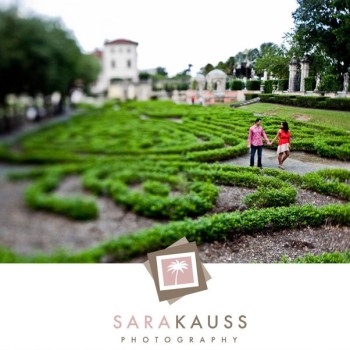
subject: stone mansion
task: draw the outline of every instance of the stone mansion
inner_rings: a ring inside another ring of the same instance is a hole
[[[118,98],[123,100],[128,99],[135,99],[142,100],[149,99],[151,88],[150,84],[142,82],[139,82],[139,71],[137,65],[137,49],[138,43],[127,39],[118,39],[111,41],[105,41],[103,50],[96,49],[93,54],[99,59],[101,69],[97,80],[91,89],[92,93],[99,95],[105,95],[109,98]]]

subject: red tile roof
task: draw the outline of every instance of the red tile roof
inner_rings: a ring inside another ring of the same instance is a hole
[[[103,56],[103,52],[101,50],[97,49],[96,48],[92,54],[93,55],[99,58],[101,58]]]
[[[109,45],[114,44],[112,45],[119,44],[129,44],[138,45],[138,43],[130,40],[124,39],[117,39],[112,41],[108,41],[106,40],[104,44],[105,45]]]

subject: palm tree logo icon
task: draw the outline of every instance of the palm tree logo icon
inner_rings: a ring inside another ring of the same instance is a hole
[[[172,271],[173,275],[175,272],[175,281],[174,285],[177,285],[179,271],[181,271],[181,273],[184,273],[184,270],[188,269],[188,264],[184,261],[180,261],[176,259],[176,260],[170,263],[168,267],[168,271]]]

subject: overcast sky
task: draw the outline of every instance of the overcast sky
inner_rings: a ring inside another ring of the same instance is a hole
[[[297,7],[297,0],[184,0],[51,0],[0,0],[0,5],[6,6],[17,3],[21,8],[32,11],[37,14],[57,18],[61,18],[66,27],[72,31],[84,52],[89,52],[97,48],[102,48],[105,40],[111,40],[123,38],[138,42],[138,69],[154,68],[160,66],[165,67],[171,76],[187,68],[188,64],[193,64],[192,73],[196,73],[203,66],[208,63],[215,65],[220,61],[225,61],[230,57],[247,48],[259,48],[263,42],[273,42],[280,45],[286,32],[290,32],[293,25],[292,13]]]

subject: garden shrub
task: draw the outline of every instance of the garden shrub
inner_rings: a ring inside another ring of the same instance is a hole
[[[338,76],[329,74],[322,77],[320,85],[318,89],[319,91],[332,92],[340,91],[341,87],[341,83]]]
[[[297,192],[294,188],[285,186],[283,190],[260,187],[258,189],[255,193],[245,196],[245,204],[250,208],[262,208],[275,207],[288,206],[294,204]]]
[[[247,90],[256,91],[260,91],[260,89],[261,81],[259,80],[248,80],[246,84],[246,86]]]
[[[97,218],[98,212],[96,201],[92,198],[80,196],[72,197],[61,197],[50,194],[58,185],[61,179],[60,174],[54,173],[49,173],[48,175],[34,182],[32,185],[28,186],[25,192],[25,200],[28,206],[35,209],[45,210],[59,214],[62,214],[76,220],[88,220]]]
[[[276,85],[277,87],[278,81],[276,80],[267,80],[265,81],[264,82],[264,93],[268,94],[272,93],[273,89],[273,85]]]
[[[280,91],[284,91],[288,90],[288,83],[289,83],[288,79],[279,79],[278,82],[278,90]]]
[[[260,94],[254,93],[255,94],[249,93],[245,93],[244,96],[245,96],[245,100],[247,101],[255,98],[260,96]]]
[[[305,91],[313,91],[315,89],[316,83],[315,78],[313,77],[306,77],[308,78],[304,78],[305,86]]]
[[[171,190],[170,186],[168,184],[164,184],[158,181],[155,181],[149,180],[143,183],[143,187],[144,191],[148,193],[163,196],[168,196]]]
[[[275,103],[307,108],[324,109],[350,111],[350,102],[348,98],[340,98],[338,97],[334,98],[322,96],[311,96],[281,95],[275,94],[265,93],[259,95],[261,102],[270,103]]]
[[[242,89],[246,86],[244,86],[244,82],[240,80],[233,80],[231,83],[231,90],[235,91],[236,90],[244,90]]]
[[[316,256],[309,253],[302,257],[297,258],[291,261],[285,258],[281,260],[284,263],[332,263],[330,264],[339,263],[350,263],[350,251],[347,251],[343,252],[329,252],[321,254]]]

